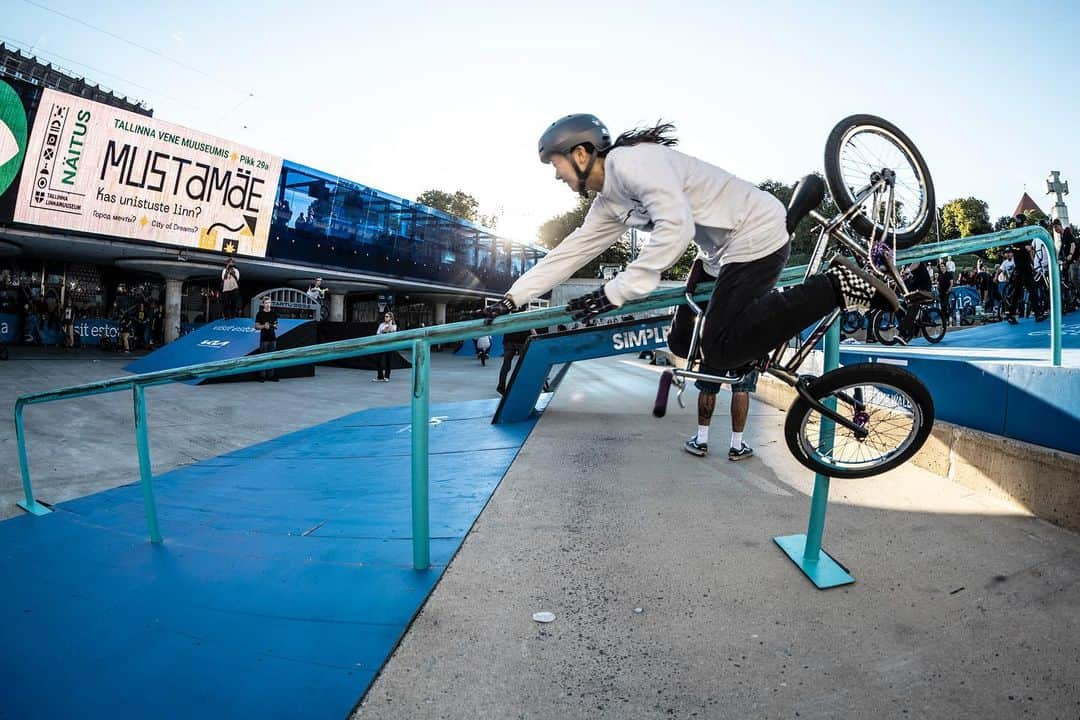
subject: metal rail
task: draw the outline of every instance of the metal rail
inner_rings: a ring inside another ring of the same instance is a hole
[[[421,570],[429,567],[430,543],[428,508],[428,485],[429,367],[431,345],[469,339],[480,335],[513,332],[573,322],[563,306],[503,316],[488,326],[477,320],[328,343],[105,380],[20,396],[14,408],[18,454],[25,499],[17,504],[34,515],[44,515],[51,511],[35,500],[31,484],[23,418],[24,409],[29,405],[128,390],[132,390],[139,466],[150,542],[162,543],[153,493],[145,395],[146,387],[328,361],[390,351],[411,350],[413,358],[412,383],[412,515],[414,568]],[[1056,255],[1052,241],[1045,229],[1025,228],[910,248],[898,254],[900,263],[965,253],[1026,240],[1041,241],[1047,246],[1051,260],[1052,329],[1052,364],[1061,365],[1061,314]],[[630,302],[609,314],[622,315],[675,306],[687,302],[682,288],[667,288]],[[819,544],[825,501],[815,503],[809,549]],[[778,284],[782,286],[800,282],[807,266],[785,269]],[[827,358],[835,358],[838,333],[830,333],[825,342]],[[694,299],[707,300],[711,294],[713,283],[701,284]]]

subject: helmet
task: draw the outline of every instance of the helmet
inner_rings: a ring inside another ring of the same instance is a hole
[[[612,146],[611,134],[608,129],[596,116],[589,114],[572,114],[564,117],[551,124],[541,137],[538,144],[538,150],[541,162],[549,164],[552,154],[568,154],[574,147],[586,143],[591,143],[599,153]]]

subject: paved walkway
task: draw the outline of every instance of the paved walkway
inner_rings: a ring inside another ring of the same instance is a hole
[[[813,477],[789,457],[781,436],[783,412],[753,402],[747,438],[757,451],[752,460],[733,464],[722,451],[700,460],[679,449],[696,424],[692,407],[658,422],[649,415],[656,369],[622,357],[575,365],[449,569],[358,711],[360,718],[1077,718],[1080,711],[1080,537],[1025,514],[1022,510],[909,466],[874,480],[833,482],[823,546],[855,575],[856,585],[817,591],[771,540],[776,535],[805,532]],[[729,429],[726,394],[721,394],[710,445],[723,449]],[[555,613],[556,621],[544,626],[530,619],[540,609]]]
[[[658,421],[649,415],[657,370],[626,356],[575,365],[405,638],[382,671],[357,714],[365,718],[1075,718],[1080,716],[1080,537],[1031,517],[1015,507],[908,466],[876,480],[833,482],[823,546],[856,576],[855,586],[817,591],[772,542],[772,536],[805,531],[813,477],[789,457],[781,436],[783,413],[754,402],[747,437],[758,455],[743,463],[729,463],[722,451],[702,460],[683,453],[679,446],[695,425],[693,406]],[[408,383],[369,384],[366,372],[321,368],[315,378],[268,384],[152,388],[148,393],[155,472],[217,455],[368,407],[405,404]],[[36,485],[47,502],[78,497],[136,479],[130,395],[115,395],[30,408],[27,419]],[[0,371],[0,399],[9,409],[17,393],[121,374],[116,369],[67,359],[16,359]],[[438,354],[433,357],[433,403],[491,397],[497,368]],[[10,422],[0,436],[0,513],[10,516],[19,493]],[[727,394],[721,394],[711,444],[722,449],[727,433]],[[540,626],[531,616],[542,609],[556,613],[555,622]],[[5,620],[34,630],[24,617]]]

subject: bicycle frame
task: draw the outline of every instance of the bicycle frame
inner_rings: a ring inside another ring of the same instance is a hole
[[[808,214],[822,226],[803,280],[819,271],[824,263],[830,239],[852,253],[868,271],[895,282],[905,297],[910,293],[892,259],[895,255],[895,214],[893,177],[887,172],[873,174],[870,183],[855,194],[855,201],[847,211],[831,220],[812,209]],[[754,369],[766,372],[792,387],[818,412],[853,432],[857,438],[866,437],[866,429],[815,400],[807,390],[809,379],[798,374],[798,370],[815,347],[842,314],[837,308],[819,322],[804,342],[797,343],[794,354],[785,363],[783,356],[792,343],[790,339],[774,349],[772,353],[755,363]],[[728,373],[717,375],[701,372],[698,357],[703,311],[693,298],[693,288],[688,288],[685,295],[686,303],[695,314],[686,369],[673,369],[673,381],[678,388],[677,401],[683,407],[682,395],[685,391],[685,380],[691,379],[717,383],[738,383],[746,373]],[[877,240],[885,241],[892,229],[891,254],[885,257],[887,273],[876,267],[870,260],[876,233],[861,243],[845,229],[849,220],[869,203],[875,213],[880,208],[882,195],[887,196],[881,233]],[[859,410],[862,402],[843,393],[834,395]]]

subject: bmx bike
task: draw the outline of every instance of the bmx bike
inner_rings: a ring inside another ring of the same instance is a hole
[[[920,334],[929,342],[935,344],[941,342],[946,333],[946,324],[938,305],[937,297],[932,293],[924,291],[915,291],[901,309],[894,312],[875,310],[871,311],[868,317],[868,332],[872,332],[876,341],[884,345],[906,344]]]
[[[653,411],[655,417],[664,417],[672,384],[677,387],[680,406],[687,379],[734,384],[752,370],[767,373],[796,389],[797,397],[787,412],[784,433],[788,448],[803,466],[832,478],[864,478],[883,473],[904,463],[923,446],[932,428],[935,410],[929,391],[915,375],[895,365],[864,363],[849,365],[815,376],[798,372],[810,353],[843,314],[839,308],[820,320],[805,339],[793,338],[750,365],[720,374],[704,372],[699,351],[704,313],[693,297],[699,277],[687,279],[686,303],[696,314],[686,368],[667,370],[661,375]],[[803,219],[810,215],[820,226],[805,276],[816,273],[835,255],[850,256],[866,270],[893,284],[909,303],[919,299],[908,291],[892,260],[896,249],[912,246],[925,236],[934,221],[934,193],[930,174],[919,151],[904,133],[887,121],[873,115],[853,115],[836,124],[827,141],[824,161],[825,181],[818,175],[808,175],[798,182],[786,213],[789,235]],[[825,182],[840,213],[832,220],[815,211],[825,197]],[[892,252],[877,253],[884,246]]]

